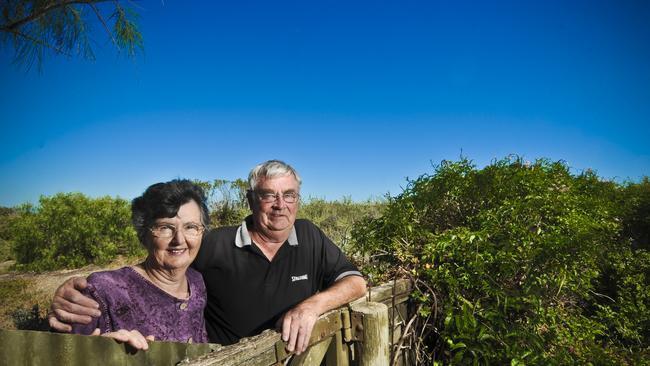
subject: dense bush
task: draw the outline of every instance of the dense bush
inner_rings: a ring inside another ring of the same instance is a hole
[[[233,226],[241,224],[242,220],[250,213],[246,196],[247,188],[247,182],[242,179],[238,179],[231,181],[216,178],[207,190],[212,225],[216,227],[225,226]]]
[[[42,196],[37,207],[27,204],[0,212],[5,219],[0,221],[0,256],[17,259],[17,270],[48,270],[62,268],[75,268],[90,264],[105,264],[114,260],[117,255],[140,256],[144,254],[130,223],[130,204],[125,200],[107,197],[92,199],[78,193],[60,194],[50,197]],[[375,217],[382,203],[378,201],[355,203],[348,199],[330,202],[319,199],[312,198],[302,202],[298,217],[307,218],[318,224],[329,237],[341,246],[346,246],[351,228],[360,217]],[[211,182],[195,181],[205,189],[210,210],[211,225],[215,227],[240,224],[244,217],[250,213],[246,199],[246,182],[240,178],[234,181],[220,180]],[[10,245],[14,253],[9,254]]]
[[[9,227],[9,223],[16,214],[15,209],[4,207],[0,207],[0,262],[3,262],[7,260],[13,259],[13,255],[11,251],[11,233]]]
[[[34,207],[29,204],[25,204],[17,208],[17,215],[9,223],[13,248],[18,269],[45,270],[80,267],[90,263],[99,264],[106,264],[119,255],[143,255],[143,250],[138,241],[130,221],[130,204],[123,199],[107,197],[93,199],[78,193],[60,194],[49,197],[41,196],[38,206]]]
[[[297,217],[308,219],[316,224],[335,243],[345,251],[351,250],[349,243],[352,230],[358,222],[365,218],[371,218],[378,217],[380,212],[384,205],[384,202],[380,200],[368,200],[364,202],[355,203],[349,198],[344,198],[340,200],[330,201],[326,201],[323,199],[311,197],[302,201]]]
[[[424,175],[409,183],[403,193],[389,200],[383,215],[357,226],[353,233],[354,247],[370,258],[363,270],[375,281],[406,275],[413,277],[418,289],[414,295],[418,303],[417,338],[411,342],[417,362],[453,364],[636,364],[648,356],[650,307],[650,257],[647,250],[649,193],[647,179],[639,184],[621,185],[599,179],[592,171],[573,176],[565,163],[540,160],[530,164],[518,158],[506,158],[479,170],[466,159],[455,162],[442,161],[433,175]]]

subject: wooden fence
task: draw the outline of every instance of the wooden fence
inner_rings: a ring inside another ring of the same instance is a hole
[[[151,342],[147,352],[135,352],[125,345],[103,337],[56,334],[44,332],[0,330],[0,365],[82,365],[95,364],[118,365],[159,365],[224,366],[247,365],[256,366],[289,365],[293,366],[306,365],[347,366],[389,365],[393,361],[398,365],[407,364],[399,347],[399,340],[409,315],[408,300],[412,285],[406,280],[399,280],[369,289],[368,295],[345,306],[327,313],[320,317],[314,327],[308,350],[299,356],[286,353],[284,343],[277,332],[269,330],[257,336],[244,339],[235,345],[223,346],[211,344],[190,344],[166,342]]]

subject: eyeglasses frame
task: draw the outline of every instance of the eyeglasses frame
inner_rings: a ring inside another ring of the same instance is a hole
[[[297,203],[300,199],[300,194],[295,191],[290,191],[279,193],[281,192],[265,192],[253,191],[260,202],[269,203],[277,202],[280,197],[284,202],[288,204],[292,204]],[[273,195],[273,200],[262,197],[266,195]],[[289,202],[286,198],[287,194],[290,197],[295,194],[295,198],[292,198]]]
[[[179,229],[176,225],[169,224],[162,223],[164,224],[155,224],[148,228],[154,237],[164,239],[170,239],[176,236]],[[206,227],[202,224],[190,223],[186,223],[181,227],[181,231],[185,238],[196,238],[200,237],[203,232],[205,231]],[[157,227],[161,226],[168,226],[173,228],[173,232],[171,236],[163,236],[157,235],[155,231]],[[184,226],[188,224],[195,224],[199,227],[199,232],[196,236],[190,235],[188,236],[185,231]]]

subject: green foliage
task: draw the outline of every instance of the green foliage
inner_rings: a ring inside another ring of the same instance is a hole
[[[0,262],[2,262],[13,259],[13,255],[11,251],[11,242],[10,238],[11,236],[9,227],[8,223],[15,215],[15,210],[11,208],[0,207]]]
[[[620,202],[623,207],[622,217],[623,227],[623,236],[631,240],[633,248],[637,248],[650,250],[650,181],[648,177],[644,177],[640,183],[636,184],[631,183],[625,186]]]
[[[618,215],[622,230],[619,240],[621,244],[608,251],[609,260],[603,265],[603,273],[595,285],[598,294],[597,301],[593,306],[593,310],[607,327],[607,331],[611,334],[617,335],[616,341],[632,350],[645,347],[647,352],[650,342],[650,182],[646,176],[639,184],[629,183],[623,187],[617,198],[620,205]]]
[[[343,198],[342,200],[326,201],[322,199],[310,197],[305,201],[301,202],[301,206],[298,212],[298,218],[303,218],[308,219],[313,222],[335,243],[349,254],[353,254],[348,251],[351,232],[357,223],[363,219],[372,218],[379,216],[380,211],[383,206],[383,202],[379,200],[369,200],[365,202],[355,203],[349,198]]]
[[[379,200],[370,200],[360,203],[354,202],[349,198],[345,198],[339,201],[327,201],[317,198],[310,197],[305,200],[301,200],[301,205],[298,211],[298,218],[309,219],[322,229],[329,238],[342,248],[347,249],[351,230],[358,221],[364,218],[377,217],[384,203]],[[244,218],[251,213],[246,196],[248,184],[244,179],[237,179],[233,181],[221,179],[217,179],[211,182],[196,181],[205,191],[208,198],[208,204],[210,211],[211,225],[215,227],[240,225]]]
[[[41,271],[62,268],[75,268],[90,264],[107,264],[119,255],[135,257],[145,255],[144,251],[138,243],[130,222],[130,207],[127,201],[108,197],[92,199],[77,193],[65,194],[61,193],[51,197],[42,196],[38,207],[27,204],[0,212],[6,218],[0,222],[0,239],[7,249],[12,245],[12,252],[5,257],[17,259],[16,269]],[[307,218],[319,225],[334,242],[345,248],[348,244],[350,231],[358,220],[364,217],[376,217],[383,203],[371,201],[356,204],[349,199],[332,202],[311,198],[303,203],[298,215],[302,218]],[[247,183],[241,179],[231,181],[218,179],[211,182],[195,181],[205,190],[211,214],[212,227],[238,225],[250,212],[246,198]]]
[[[46,316],[42,315],[38,304],[35,304],[30,311],[28,310],[20,308],[16,309],[11,315],[14,323],[15,328],[19,330],[31,330],[48,331],[50,327]]]
[[[623,229],[629,226],[639,229],[634,233],[648,233],[647,221],[624,221],[648,210],[647,189],[647,179],[640,186],[631,184],[626,187],[599,179],[592,171],[573,177],[564,163],[539,160],[531,164],[518,158],[506,158],[479,170],[466,159],[455,162],[443,161],[433,175],[424,175],[410,182],[402,194],[390,199],[382,217],[367,220],[353,231],[353,244],[370,259],[364,269],[376,281],[407,273],[414,278],[419,290],[414,294],[421,323],[420,358],[451,364],[631,364],[648,353],[649,289],[650,258],[638,239],[630,240]],[[627,203],[633,195],[639,204]]]
[[[27,204],[18,207],[19,215],[10,222],[14,250],[18,269],[35,270],[49,270],[63,268],[77,268],[90,263],[105,264],[112,260],[118,255],[142,255],[144,252],[139,243],[130,222],[130,204],[123,199],[107,197],[92,199],[78,193],[60,194],[51,197],[41,196],[38,208]]]
[[[238,179],[231,181],[218,179],[213,182],[214,190],[218,191],[217,195],[221,198],[212,201],[211,210],[212,213],[211,218],[217,221],[218,225],[222,226],[231,225],[239,225],[242,221],[249,213],[248,203],[246,198],[247,186],[247,182],[242,179]]]
[[[114,31],[114,41],[119,49],[125,49],[127,53],[130,57],[134,57],[137,49],[143,50],[143,40],[135,22],[138,16],[132,9],[122,7],[117,5],[111,18],[115,18]]]
[[[45,49],[57,54],[70,55],[77,54],[91,60],[95,58],[89,37],[91,30],[87,19],[89,15],[96,18],[117,48],[126,50],[128,56],[134,56],[137,49],[143,49],[143,40],[135,21],[137,15],[129,8],[124,6],[118,1],[113,1],[111,5],[101,4],[105,1],[91,0],[82,2],[69,0],[53,1],[27,0],[6,0],[0,4],[0,42],[7,44],[11,43],[15,50],[15,61],[25,64],[28,68],[36,61],[40,69]],[[112,30],[108,23],[113,20]]]
[[[194,180],[194,182],[201,186],[206,194],[210,211],[211,226],[216,227],[240,225],[242,221],[250,212],[246,198],[247,182],[242,179],[237,179],[232,181],[221,179],[216,179],[211,182]]]

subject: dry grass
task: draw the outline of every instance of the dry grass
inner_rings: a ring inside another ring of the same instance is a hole
[[[123,258],[119,258],[108,266],[102,267],[91,265],[77,269],[34,273],[9,272],[0,275],[0,329],[29,329],[44,326],[43,320],[47,313],[55,290],[67,279],[77,276],[86,276],[93,272],[110,269],[115,269],[138,262],[129,262]]]

